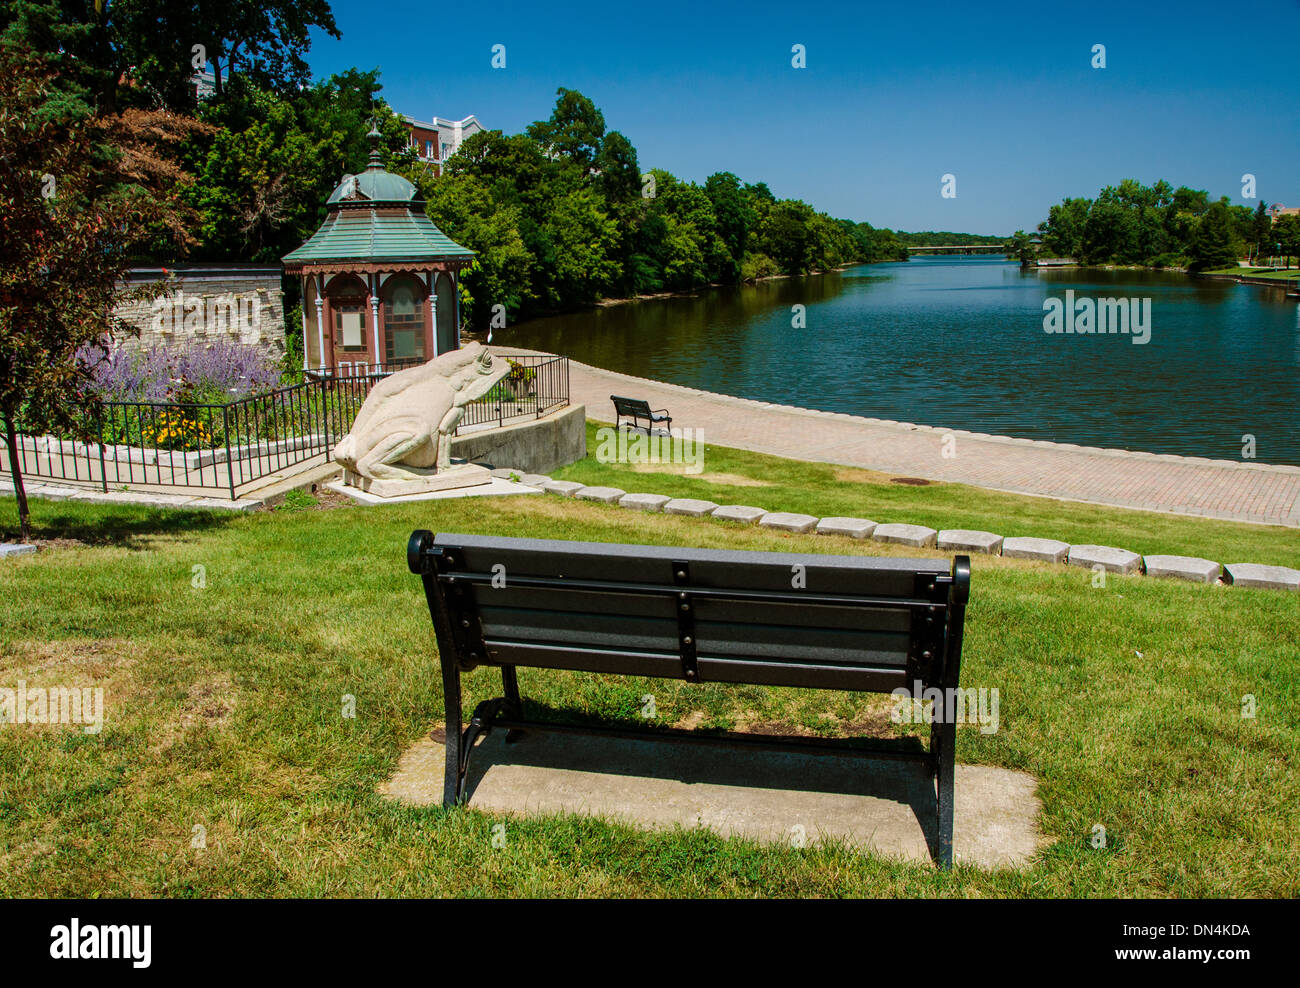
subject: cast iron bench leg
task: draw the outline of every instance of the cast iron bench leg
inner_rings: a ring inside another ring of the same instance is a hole
[[[449,808],[456,805],[463,777],[462,758],[463,734],[460,681],[459,670],[453,662],[441,659],[445,709],[445,768],[443,806]]]
[[[946,722],[932,726],[932,742],[937,752],[936,790],[937,802],[937,864],[944,870],[951,869],[953,857],[954,786],[955,768],[955,739],[956,727],[952,717],[945,717]]]
[[[523,720],[522,702],[519,692],[516,668],[512,666],[502,666],[502,676],[507,710],[510,717]],[[505,740],[507,744],[515,743],[523,737],[525,732],[518,729],[512,729],[507,731]]]

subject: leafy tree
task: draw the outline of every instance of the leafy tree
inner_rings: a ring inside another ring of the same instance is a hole
[[[755,214],[742,190],[740,179],[729,171],[712,174],[706,179],[704,190],[710,201],[715,215],[718,232],[739,272],[739,263],[743,260],[748,233],[755,220]]]
[[[378,121],[389,166],[398,172],[414,170],[405,124],[382,102],[377,102],[377,72],[348,71],[284,98],[239,78],[229,87],[225,101],[204,106],[199,114],[216,128],[212,137],[192,142],[186,153],[187,164],[197,178],[187,197],[201,215],[202,246],[198,254],[205,260],[275,260],[295,248],[313,232],[325,218],[325,200],[344,174],[354,172],[367,160],[369,145],[366,135],[373,119]]]
[[[605,132],[604,116],[591,100],[577,91],[559,87],[556,104],[549,120],[535,122],[527,128],[527,134],[551,153],[564,157],[586,171],[595,164]]]
[[[1048,256],[1081,258],[1083,253],[1083,232],[1092,202],[1085,198],[1067,198],[1061,203],[1050,207],[1047,220],[1038,225],[1043,250]]]
[[[162,0],[8,0],[0,8],[0,28],[5,36],[43,52],[58,53],[56,87],[106,113],[115,113],[122,104],[185,111],[195,105],[194,58],[205,53],[220,98],[232,70],[244,73],[259,86],[290,93],[308,80],[307,52],[313,27],[340,38],[327,0],[198,0],[188,4]]]
[[[1196,271],[1236,266],[1239,254],[1239,246],[1234,239],[1229,211],[1226,204],[1221,201],[1211,205],[1201,219],[1188,247],[1188,254],[1192,261],[1189,270]]]
[[[164,151],[167,144],[179,138],[184,128],[164,115],[124,116],[102,121],[71,112],[54,70],[35,55],[8,44],[0,47],[0,226],[0,409],[18,505],[21,540],[30,539],[30,516],[18,458],[17,431],[78,430],[90,403],[88,353],[101,348],[105,337],[123,329],[111,312],[121,298],[118,286],[130,266],[132,248],[159,229],[180,233],[186,226],[169,189],[185,178]]]
[[[608,206],[613,208],[634,202],[640,198],[642,193],[641,175],[635,148],[624,135],[616,131],[611,131],[604,137],[596,158],[596,166],[600,174],[600,185]]]
[[[1280,244],[1285,266],[1289,268],[1291,257],[1300,257],[1300,216],[1290,214],[1279,218],[1273,223],[1271,231],[1271,240],[1275,245]]]
[[[1014,257],[1024,265],[1031,265],[1037,257],[1037,246],[1026,232],[1018,229],[1006,245],[1008,256]]]
[[[456,240],[477,253],[473,267],[465,271],[462,280],[471,286],[472,302],[461,310],[471,326],[489,326],[494,304],[505,306],[508,319],[513,319],[528,301],[532,301],[531,274],[535,261],[520,232],[521,212],[519,205],[497,202],[478,176],[462,175],[455,179],[430,182],[426,194],[428,215],[443,231],[454,231]]]
[[[1272,220],[1267,211],[1266,204],[1262,199],[1257,205],[1253,215],[1250,234],[1248,240],[1254,247],[1254,253],[1257,258],[1268,250],[1271,234]]]
[[[782,272],[788,275],[804,274],[812,269],[815,248],[809,226],[814,211],[803,202],[791,200],[782,200],[773,206],[764,231],[768,254],[776,261]]]
[[[618,279],[616,257],[619,234],[616,223],[604,212],[599,194],[592,188],[577,188],[558,198],[543,227],[544,242],[550,247],[553,278],[545,284],[550,303],[587,304],[601,298]]]

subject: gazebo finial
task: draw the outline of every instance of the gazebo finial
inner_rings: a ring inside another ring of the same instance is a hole
[[[379,146],[382,139],[382,135],[377,126],[377,117],[371,116],[371,128],[367,136],[371,144],[371,149],[369,157],[369,169],[383,169],[383,161]]]

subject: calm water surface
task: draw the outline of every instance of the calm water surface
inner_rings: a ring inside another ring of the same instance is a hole
[[[1191,280],[1183,274],[1131,271],[1064,270],[1023,272],[1014,264],[986,257],[943,257],[853,268],[840,273],[726,289],[709,289],[691,297],[634,303],[528,322],[498,334],[494,342],[563,353],[595,366],[717,392],[774,402],[973,431],[1063,442],[1232,459],[1240,459],[1244,433],[1256,436],[1258,462],[1300,464],[1300,306],[1278,289]],[[1043,332],[1043,300],[1071,289],[1077,296],[1151,298],[1151,342],[1139,346],[1123,335],[1053,335]],[[806,329],[791,328],[795,304],[806,305]]]

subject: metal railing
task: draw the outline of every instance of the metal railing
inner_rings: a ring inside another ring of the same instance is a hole
[[[347,433],[373,384],[416,360],[334,374],[311,374],[305,382],[223,404],[128,402],[104,402],[82,424],[75,437],[34,436],[18,428],[18,467],[24,478],[76,486],[92,485],[104,491],[141,488],[188,491],[199,489],[236,499],[241,492],[269,477],[317,459],[325,463],[338,440]],[[467,404],[457,433],[499,426],[541,416],[569,403],[568,360],[554,355],[502,355],[512,363],[512,373],[485,396]],[[12,475],[7,447],[0,441],[0,471]]]

